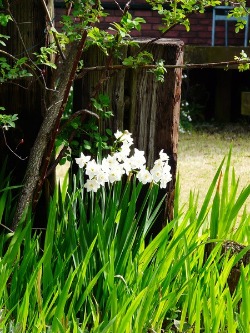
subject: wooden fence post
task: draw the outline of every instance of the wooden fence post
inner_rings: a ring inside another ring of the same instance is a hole
[[[130,95],[131,99],[130,118],[130,130],[135,136],[135,141],[136,147],[145,151],[149,165],[152,165],[153,161],[158,158],[160,150],[163,149],[169,155],[172,175],[172,181],[168,184],[167,191],[165,217],[170,221],[173,217],[173,206],[177,164],[177,152],[180,108],[182,71],[179,69],[168,69],[166,74],[164,83],[158,82],[152,74],[142,70],[132,72],[130,80]],[[151,43],[149,39],[138,40],[143,49],[153,54],[155,61],[162,59],[166,65],[183,65],[183,44],[180,40],[166,39],[164,38]]]
[[[171,172],[173,177],[167,188],[166,208],[164,214],[164,219],[158,227],[156,233],[163,227],[164,221],[173,219],[173,205],[176,176],[178,135],[181,91],[181,82],[182,72],[180,68],[176,69],[168,69],[166,74],[164,83],[157,82],[155,76],[144,69],[129,69],[118,72],[110,72],[110,79],[103,86],[102,91],[107,92],[110,97],[114,114],[113,121],[106,126],[114,131],[118,129],[128,129],[133,135],[136,148],[144,150],[147,160],[148,165],[152,165],[153,161],[158,158],[160,150],[163,149],[170,157]],[[167,39],[163,38],[155,41],[148,38],[135,39],[139,44],[141,49],[152,53],[155,61],[162,59],[166,65],[182,65],[183,61],[183,43],[179,40]],[[84,79],[77,83],[76,89],[74,94],[75,104],[78,109],[87,106],[88,97],[93,94],[93,89],[101,78],[102,72],[91,72],[85,74]],[[84,57],[84,63],[86,67],[91,66],[104,65],[104,55],[96,48],[90,48]],[[138,48],[129,48],[123,51],[127,56],[132,55],[138,52]],[[80,103],[79,102],[82,97],[86,99]]]

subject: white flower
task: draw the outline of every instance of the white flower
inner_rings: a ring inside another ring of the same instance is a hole
[[[87,164],[86,169],[86,175],[88,175],[90,179],[94,178],[100,171],[101,169],[101,165],[97,164],[95,160],[92,160]]]
[[[157,183],[159,182],[162,176],[163,172],[163,168],[162,166],[154,165],[154,166],[150,171],[151,174],[154,182]]]
[[[124,132],[119,131],[118,129],[117,131],[114,135],[118,141],[120,141],[129,145],[130,147],[133,143],[133,140],[132,135],[129,131],[125,130]]]
[[[132,169],[140,169],[144,168],[144,166],[146,162],[145,156],[144,155],[144,151],[141,151],[135,148],[135,150],[134,155],[130,157],[130,162]]]
[[[155,167],[163,167],[164,163],[161,159],[157,159],[156,161],[155,159],[154,166]]]
[[[120,162],[124,161],[129,155],[131,151],[130,146],[126,143],[124,143],[121,147],[120,151],[116,152],[115,152],[113,156]]]
[[[102,170],[100,170],[100,172],[96,175],[96,179],[98,183],[102,186],[104,186],[105,182],[108,182],[109,181],[109,177],[108,173],[107,173]]]
[[[96,179],[88,179],[84,185],[84,186],[87,190],[87,192],[97,192],[97,191],[100,187],[100,185]]]
[[[118,132],[114,133],[115,138],[118,140],[120,140],[121,136],[122,137],[123,134],[124,133],[118,130],[116,131]]]
[[[171,175],[170,170],[171,172],[171,168],[166,162],[163,167],[163,173],[169,175]]]
[[[161,161],[165,162],[169,160],[169,156],[165,153],[164,152],[162,149],[159,154],[160,158]]]
[[[121,165],[119,163],[119,167],[115,168],[116,169],[111,169],[109,175],[109,181],[110,183],[114,183],[116,181],[120,181],[122,177],[122,176],[124,173],[124,171]]]
[[[82,152],[80,157],[75,159],[80,168],[86,167],[86,174],[88,178],[84,186],[89,191],[95,192],[107,182],[113,183],[117,181],[121,181],[123,174],[129,175],[131,173],[135,173],[138,180],[143,184],[154,182],[159,184],[160,188],[165,188],[168,182],[172,179],[170,166],[168,165],[169,157],[162,149],[159,154],[159,158],[154,163],[153,167],[149,172],[146,168],[146,159],[144,155],[144,152],[134,148],[134,153],[130,158],[131,146],[133,142],[132,134],[127,131],[122,132],[118,130],[115,134],[116,141],[114,147],[118,147],[116,151],[113,155],[109,155],[98,164],[94,159],[92,161],[90,156],[85,156]]]
[[[164,173],[161,178],[160,181],[160,188],[165,188],[167,187],[167,183],[171,181],[172,179],[172,175],[169,173]]]
[[[124,170],[126,175],[130,175],[128,174],[132,171],[131,162],[130,164],[130,159],[127,158],[121,165],[122,166]]]
[[[83,168],[90,160],[91,158],[90,156],[86,156],[81,152],[80,156],[79,158],[75,158],[76,163],[79,165],[79,168]]]
[[[124,132],[121,140],[131,146],[133,144],[133,140],[132,135],[129,131],[125,130]]]
[[[143,184],[149,183],[151,182],[153,178],[149,171],[145,168],[143,169],[142,169],[138,172],[136,176],[139,181]]]
[[[114,168],[119,164],[117,160],[115,155],[108,155],[106,159],[105,157],[102,161],[102,170],[108,172],[108,169],[110,169]]]

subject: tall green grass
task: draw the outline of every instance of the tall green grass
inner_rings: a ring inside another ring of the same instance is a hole
[[[239,264],[240,279],[234,292],[230,293],[228,280],[232,267],[239,262],[249,248],[249,216],[243,212],[239,221],[238,217],[250,192],[250,187],[246,187],[241,193],[237,194],[238,182],[230,165],[231,151],[226,160],[222,162],[205,197],[201,210],[197,212],[197,196],[191,192],[188,206],[184,209],[178,206],[181,189],[177,181],[174,218],[153,240],[148,241],[151,226],[155,223],[164,204],[160,200],[157,186],[149,187],[142,199],[142,185],[132,180],[124,184],[118,183],[110,189],[103,189],[96,195],[88,194],[83,188],[83,180],[80,175],[76,176],[70,192],[65,182],[57,190],[50,203],[48,214],[48,225],[43,243],[39,234],[32,232],[32,218],[28,218],[28,223],[21,225],[15,233],[1,233],[0,241],[0,332],[71,332],[75,333],[86,332],[134,333],[151,332],[249,332],[250,322],[250,308],[248,302],[250,295],[249,265],[245,267]],[[222,253],[222,247],[224,240],[232,240],[246,246],[240,253]],[[2,208],[2,217],[9,208],[6,201]],[[206,243],[213,243],[210,253],[206,253]],[[0,203],[3,195],[6,191],[1,191]]]

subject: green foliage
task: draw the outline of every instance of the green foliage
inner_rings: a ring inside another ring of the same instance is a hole
[[[5,13],[0,13],[0,25],[4,26],[5,27],[8,23],[8,21],[12,20],[11,16],[9,15],[3,14]],[[1,8],[1,3],[0,6]]]
[[[139,52],[135,57],[131,56],[128,56],[130,57],[124,59],[122,63],[123,63],[123,65],[133,68],[137,68],[137,67],[149,64],[151,64],[154,59],[152,54],[146,51],[141,51],[143,52]]]
[[[34,55],[36,55],[36,63],[39,65],[45,65],[54,69],[58,68],[57,67],[56,65],[52,60],[51,62],[51,57],[57,53],[57,49],[55,45],[56,44],[51,44],[50,47],[42,47],[40,48],[40,52],[35,52]]]
[[[6,58],[4,57],[0,57],[0,75],[1,73],[0,79],[0,83],[2,83],[8,80],[12,80],[25,77],[29,77],[33,75],[27,70],[23,68],[23,66],[27,59],[26,57],[21,58],[16,61],[14,65],[10,65]]]
[[[167,71],[165,67],[164,66],[164,61],[162,60],[160,60],[156,62],[156,68],[155,68],[151,70],[148,71],[151,72],[155,75],[157,81],[164,82],[164,76]]]
[[[15,128],[15,121],[18,120],[18,116],[17,114],[9,115],[4,114],[0,114],[0,127],[2,127],[6,129],[8,129],[10,127]],[[4,107],[0,107],[0,111],[4,111],[5,109]]]
[[[12,19],[10,15],[5,15],[7,14],[0,13],[0,25],[4,27],[6,26],[9,20],[13,20]],[[0,33],[0,45],[5,46],[6,46],[6,45],[4,40],[7,40],[11,37],[7,35],[5,35]],[[0,2],[0,9],[2,5],[1,4]]]
[[[137,17],[133,19],[132,15],[128,12],[126,12],[122,17],[120,23],[115,22],[110,25],[114,28],[110,28],[111,30],[115,30],[118,34],[118,39],[122,39],[128,37],[130,37],[130,34],[131,30],[135,29],[139,31],[141,30],[141,23],[145,23],[146,22],[143,18]]]
[[[4,46],[6,46],[5,41],[4,43],[3,39],[8,40],[10,37],[6,35],[0,34],[0,44]]]
[[[238,67],[239,71],[241,72],[249,69],[250,67],[249,68],[250,63],[250,59],[244,50],[242,50],[240,54],[240,56],[235,56],[234,59],[238,61],[249,61],[249,63],[247,62],[248,63],[239,64]]]
[[[74,3],[72,14],[71,16],[63,15],[61,21],[63,25],[62,30],[69,39],[70,43],[71,42],[81,39],[82,33],[86,30],[91,31],[94,25],[100,21],[100,18],[107,16],[102,7],[100,1],[87,1],[73,1]]]
[[[220,175],[224,165],[222,162],[208,191],[200,212],[197,212],[197,200],[191,192],[188,208],[185,212],[178,205],[179,186],[176,192],[175,218],[152,240],[146,238],[162,207],[157,186],[146,188],[132,180],[124,184],[119,182],[109,188],[104,188],[94,195],[85,191],[83,187],[84,180],[80,174],[76,175],[72,189],[67,189],[67,180],[60,186],[51,200],[48,212],[48,227],[45,233],[42,250],[40,234],[31,230],[31,220],[24,229],[21,225],[16,232],[0,235],[0,329],[3,333],[12,331],[27,332],[132,332],[182,332],[186,331],[199,332],[247,332],[249,325],[249,304],[250,282],[248,278],[249,266],[240,265],[240,279],[235,290],[231,295],[227,281],[232,267],[239,262],[249,246],[237,254],[222,254],[221,246],[224,239],[231,239],[242,244],[249,244],[249,216],[242,216],[236,232],[232,230],[240,208],[245,202],[247,195],[235,194],[236,179],[229,180],[230,153],[225,166],[224,181],[220,180]],[[209,207],[216,205],[217,199],[213,199],[213,193],[222,190],[221,203],[216,210]],[[205,244],[215,242],[211,252],[205,260]],[[3,200],[0,196],[0,211],[10,204]],[[220,227],[213,235],[216,239],[210,239],[215,224]],[[230,219],[225,223],[224,212],[229,213]],[[0,178],[7,179],[0,171]],[[0,193],[10,193],[10,189]]]
[[[152,9],[158,12],[162,17],[163,26],[159,29],[164,33],[172,27],[178,24],[184,25],[187,31],[191,30],[190,29],[190,24],[188,16],[190,13],[195,12],[203,13],[207,7],[219,5],[223,2],[216,0],[207,1],[185,0],[174,0],[167,2],[167,6],[165,0],[146,0],[152,7]]]
[[[73,158],[79,154],[79,151],[87,151],[93,156],[97,156],[101,151],[110,150],[109,138],[113,133],[107,128],[102,131],[100,130],[103,122],[107,121],[114,115],[110,109],[110,97],[106,94],[100,94],[95,98],[91,98],[92,108],[94,112],[86,110],[81,113],[75,118],[71,111],[73,96],[73,92],[72,90],[67,108],[68,111],[63,119],[62,125],[62,129],[57,137],[56,144],[56,149],[60,148],[62,144],[68,148],[65,155],[60,164],[64,164],[68,161],[72,161]],[[75,131],[74,141],[69,142],[66,139],[71,135],[72,131]],[[85,120],[86,115],[88,120],[82,121],[82,116]]]
[[[88,32],[88,36],[90,40],[87,44],[88,45],[95,45],[99,47],[106,55],[109,55],[110,49],[115,46],[115,36],[110,34],[103,30],[100,30],[98,27],[94,27]]]
[[[68,37],[67,37],[65,33],[58,32],[54,27],[52,27],[49,32],[51,34],[55,34],[55,35],[62,50],[65,50],[66,46],[67,45],[68,45],[70,41]],[[54,53],[53,51],[52,54]]]
[[[109,118],[114,115],[113,114],[111,110],[109,110],[110,106],[110,99],[108,95],[106,94],[99,94],[97,98],[91,98],[92,104],[97,113],[103,118]]]

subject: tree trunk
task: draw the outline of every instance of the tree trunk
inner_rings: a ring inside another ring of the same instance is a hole
[[[83,47],[82,43],[86,38],[86,34],[82,37],[82,41],[77,43],[71,43],[68,49],[66,59],[54,74],[55,82],[58,78],[58,85],[55,91],[48,96],[49,103],[47,108],[47,112],[45,116],[30,154],[27,168],[24,179],[23,186],[18,203],[15,216],[12,225],[12,229],[15,230],[19,223],[23,214],[31,203],[37,186],[39,187],[39,181],[43,183],[43,176],[41,173],[41,168],[44,156],[46,158],[44,162],[51,156],[46,157],[45,153],[50,140],[53,140],[53,132],[57,130],[57,121],[60,121],[60,113],[64,112],[70,90],[76,71],[78,62],[77,57],[79,58]]]

